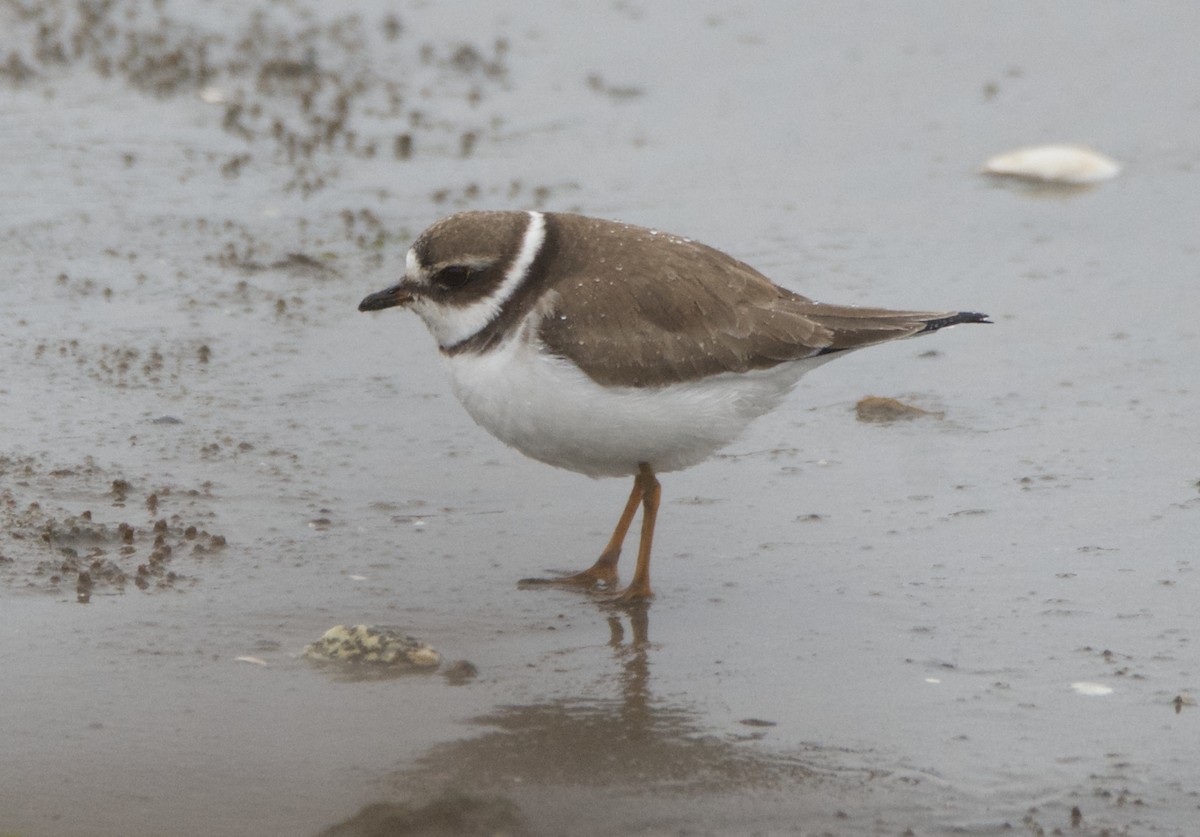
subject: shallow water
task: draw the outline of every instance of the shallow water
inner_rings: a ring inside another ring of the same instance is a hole
[[[268,5],[127,2],[91,18],[64,2],[0,8],[2,303],[0,307],[0,835],[216,835],[372,833],[355,814],[375,802],[416,810],[439,798],[530,834],[809,834],[1191,833],[1200,807],[1195,718],[1200,467],[1194,455],[1200,349],[1196,259],[1199,11],[1190,5],[1034,4],[546,3]],[[988,311],[997,322],[860,353],[820,369],[720,458],[663,479],[652,605],[630,613],[563,590],[517,590],[516,578],[587,565],[604,542],[629,487],[547,469],[492,441],[453,401],[431,340],[413,316],[357,314],[358,299],[397,278],[411,237],[435,218],[464,207],[569,209],[659,227],[719,246],[804,294],[834,302]],[[475,676],[342,677],[298,658],[299,652],[334,623],[396,624],[479,671]],[[1086,141],[1126,164],[1119,178],[1089,189],[1038,189],[978,176],[984,158],[1022,144]],[[865,395],[890,396],[941,415],[905,422],[859,423],[853,405]]]

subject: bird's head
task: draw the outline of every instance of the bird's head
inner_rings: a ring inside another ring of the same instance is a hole
[[[541,248],[544,238],[544,219],[539,213],[505,212],[463,212],[442,219],[424,231],[407,253],[405,273],[397,284],[366,296],[359,305],[359,311],[375,311],[398,306],[410,308],[421,317],[441,348],[447,349],[473,336],[497,316],[504,302],[522,282]]]

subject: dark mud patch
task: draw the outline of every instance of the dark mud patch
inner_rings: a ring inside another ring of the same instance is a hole
[[[182,590],[196,582],[195,568],[206,558],[221,554],[226,546],[225,536],[204,529],[207,515],[192,508],[196,500],[207,495],[207,489],[183,491],[167,486],[140,488],[123,477],[115,477],[91,461],[72,467],[48,467],[33,457],[0,457],[0,576],[9,586],[54,594],[73,593],[76,601],[87,604],[94,595],[122,593],[131,585],[142,591]]]
[[[463,794],[447,794],[420,806],[398,803],[379,803],[366,806],[354,816],[321,832],[319,837],[427,837],[461,835],[465,837],[517,837],[528,834],[516,805],[506,799],[473,797]]]

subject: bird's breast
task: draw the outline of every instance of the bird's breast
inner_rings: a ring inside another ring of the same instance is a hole
[[[607,386],[597,383],[567,359],[551,354],[527,331],[483,352],[445,355],[454,393],[477,423],[500,440],[538,461],[596,477],[637,474],[639,462],[648,463],[661,473],[695,465],[735,439],[749,422],[778,404],[805,370],[791,363],[765,373],[725,374],[660,388]]]

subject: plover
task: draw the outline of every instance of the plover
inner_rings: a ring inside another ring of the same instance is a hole
[[[407,253],[405,273],[399,283],[364,298],[358,310],[373,311],[399,306],[414,310],[435,338],[450,374],[453,391],[475,421],[497,438],[538,461],[595,477],[633,476],[633,488],[611,538],[591,568],[562,578],[524,581],[608,586],[614,583],[621,546],[640,505],[644,512],[634,577],[617,598],[630,602],[652,597],[648,568],[661,488],[655,474],[694,466],[733,441],[752,420],[779,405],[803,374],[852,350],[963,323],[989,322],[986,315],[972,312],[902,311],[822,304],[777,286],[750,266],[699,242],[645,228],[572,214],[544,212],[458,212],[425,229]]]

